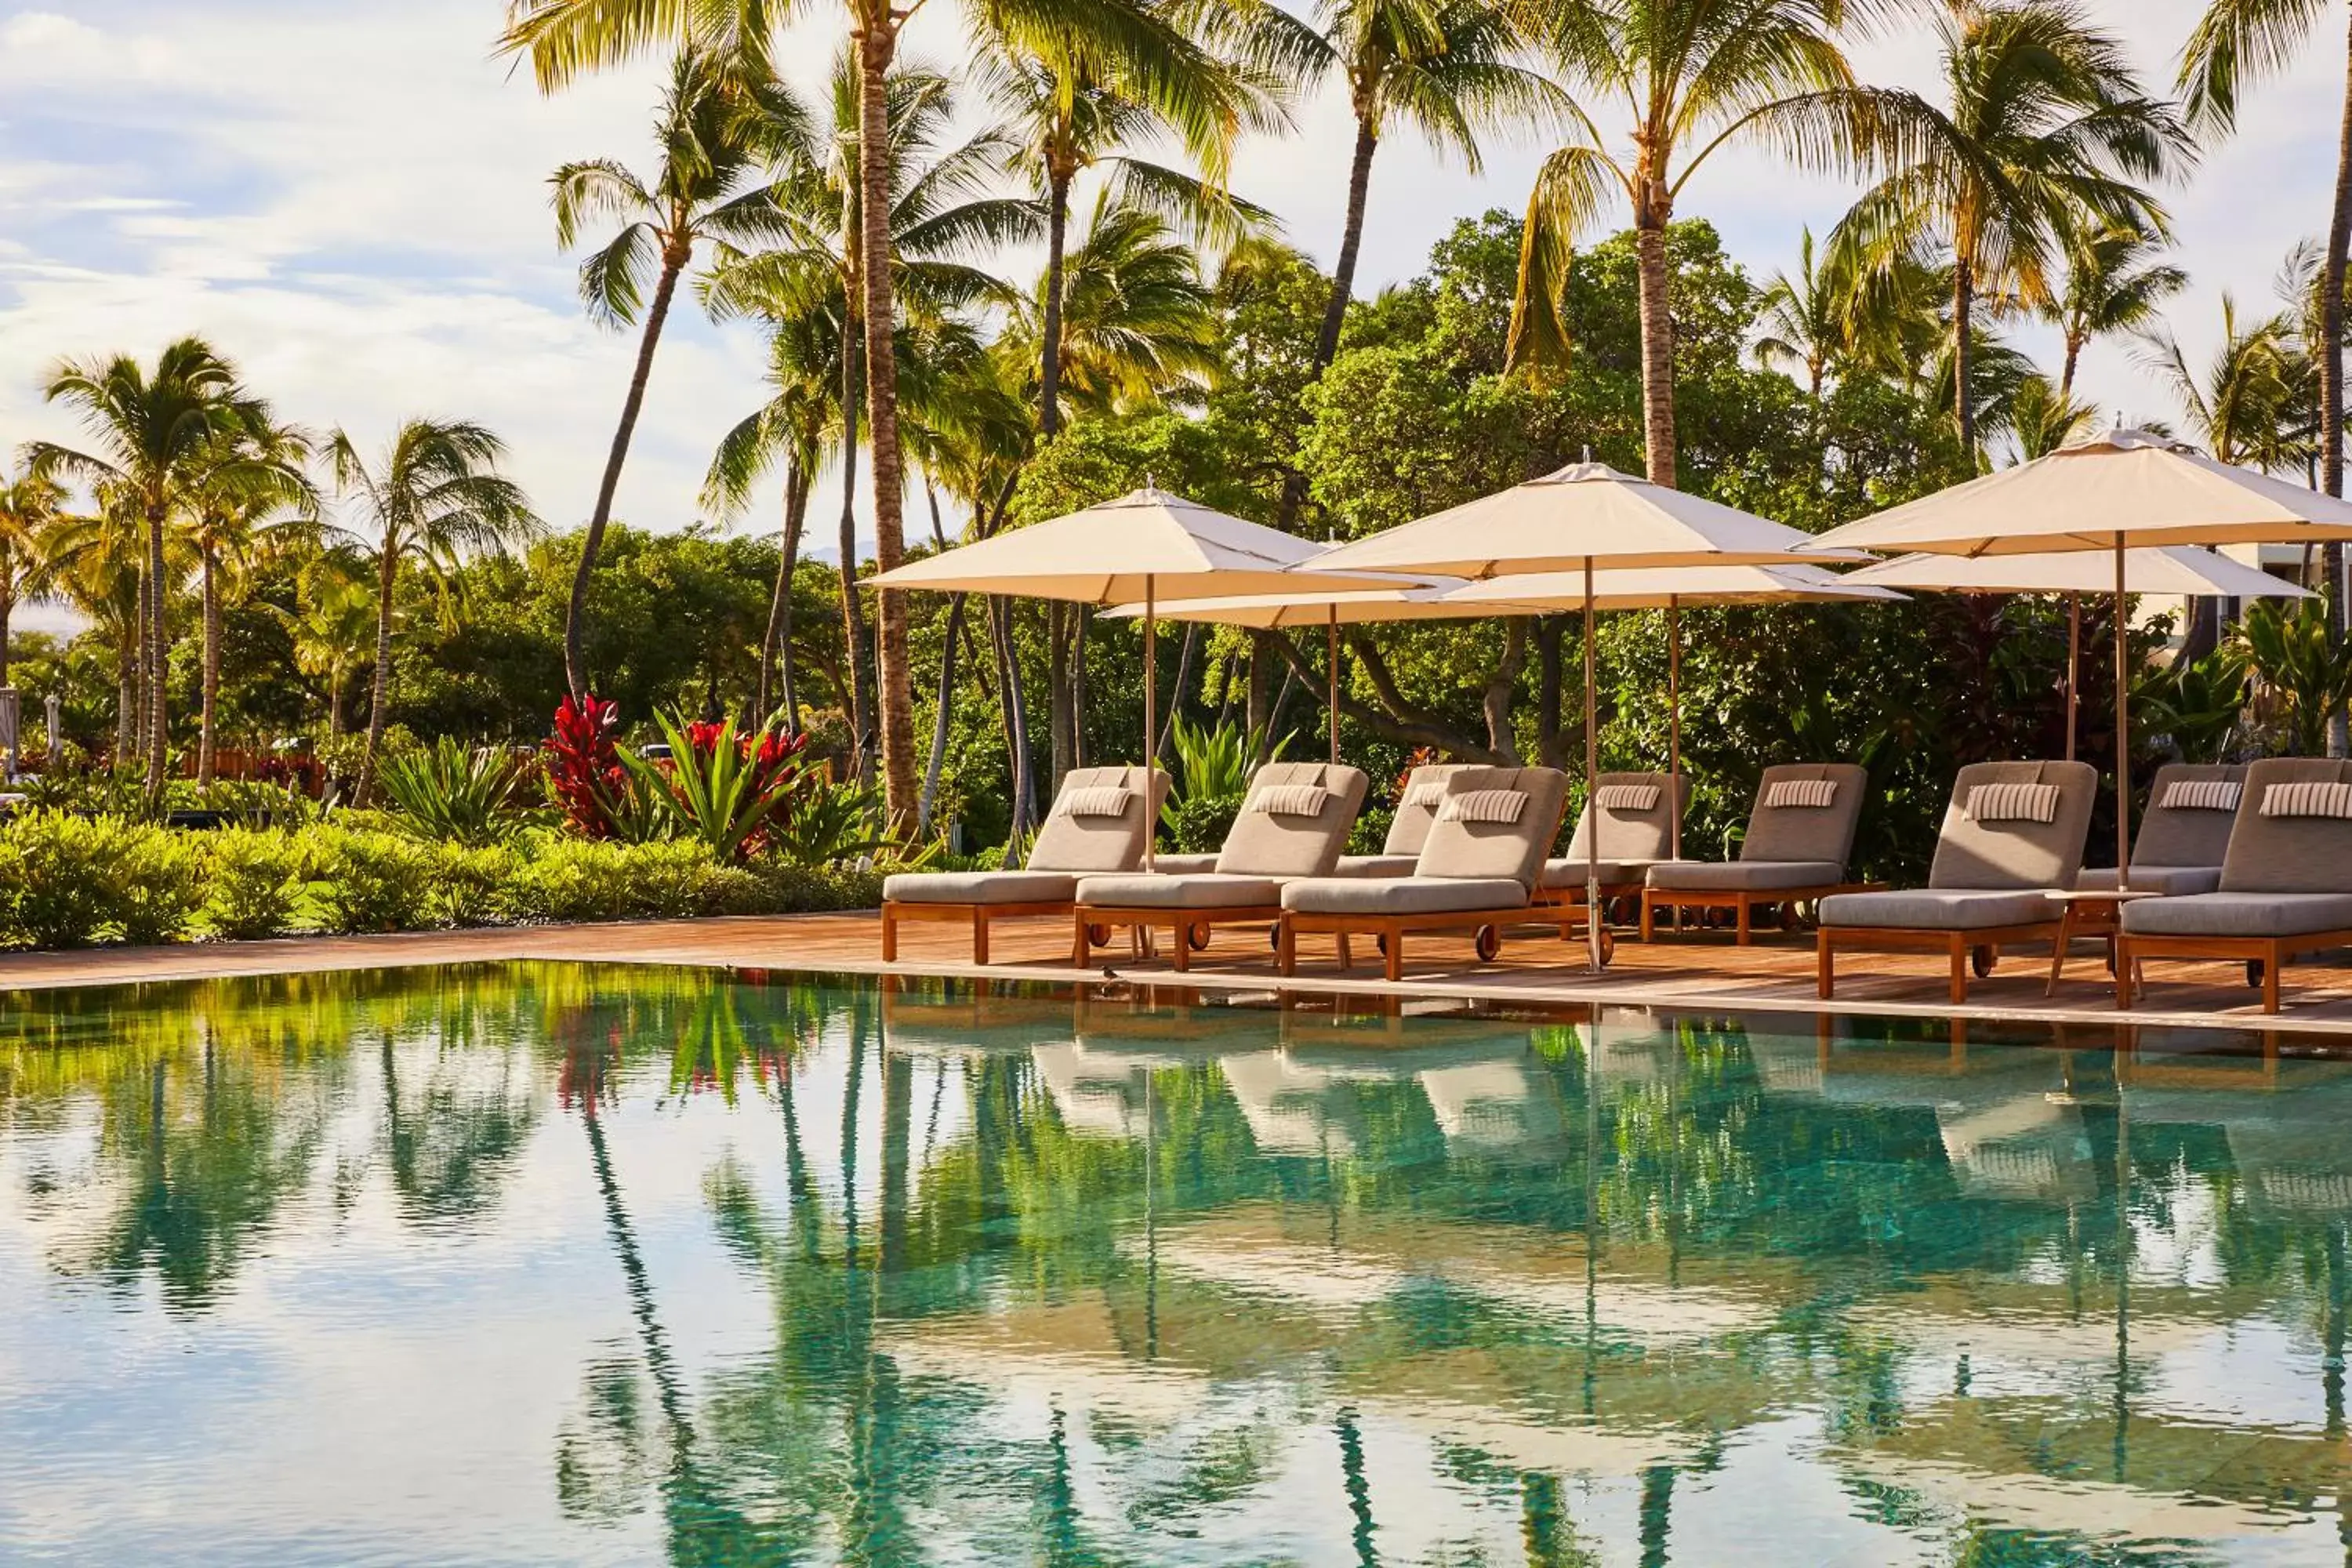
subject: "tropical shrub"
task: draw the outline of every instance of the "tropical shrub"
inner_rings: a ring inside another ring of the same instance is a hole
[[[81,947],[108,939],[144,946],[178,938],[203,902],[201,858],[188,836],[117,816],[86,816],[38,808],[17,816],[0,837],[0,854],[4,854],[5,930],[12,944],[50,948]]]
[[[2248,607],[2229,653],[2235,663],[2255,675],[2286,734],[2289,753],[2301,756],[2325,755],[2328,718],[2352,700],[2352,644],[2334,644],[2328,635],[2326,608],[2322,600],[2298,601],[2291,610],[2273,601],[2261,601]]]
[[[549,787],[572,831],[592,838],[616,837],[614,822],[631,791],[630,773],[622,761],[618,738],[620,726],[618,704],[589,695],[577,704],[567,693],[555,710],[552,733],[543,744]]]
[[[522,823],[526,772],[512,753],[499,749],[471,750],[445,735],[429,747],[385,762],[379,770],[379,786],[394,809],[402,829],[420,838],[478,847],[500,840]]]
[[[731,879],[707,845],[691,839],[637,845],[573,838],[549,838],[516,869],[494,905],[501,919],[518,923],[574,923],[646,918],[683,918],[716,912],[728,901]]]
[[[208,837],[204,922],[213,935],[225,940],[252,940],[279,935],[292,929],[305,899],[304,874],[308,859],[303,837],[269,828],[226,828]]]
[[[705,844],[721,861],[741,861],[765,849],[793,809],[795,795],[806,780],[799,761],[805,739],[775,731],[739,736],[732,722],[683,725],[666,715],[657,720],[671,754],[655,762],[621,747],[616,753],[637,790],[662,806],[676,835]]]
[[[1256,764],[1252,759],[1280,760],[1294,738],[1287,733],[1274,739],[1231,720],[1197,727],[1178,716],[1171,727],[1171,742],[1174,755],[1171,793],[1162,808],[1162,824],[1172,833],[1176,831],[1178,812],[1186,802],[1233,798],[1237,803],[1245,794]]]
[[[774,825],[771,839],[775,852],[788,862],[807,867],[825,867],[883,852],[891,847],[882,791],[878,786],[832,783],[813,774],[793,798],[789,810]]]
[[[404,835],[331,826],[319,829],[313,837],[312,868],[320,928],[331,933],[383,932],[428,928],[446,902],[436,900],[436,849]]]
[[[2247,692],[2246,667],[2222,648],[2196,662],[2152,668],[2143,677],[2133,695],[2133,710],[2141,733],[2165,739],[2179,760],[2195,764],[2221,762],[2242,721]]]
[[[1162,813],[1164,837],[1173,851],[1181,853],[1209,853],[1220,850],[1244,802],[1244,795],[1237,794],[1189,795],[1164,804]]]
[[[1378,855],[1383,851],[1395,815],[1395,807],[1381,805],[1368,806],[1352,826],[1346,853],[1352,855]]]

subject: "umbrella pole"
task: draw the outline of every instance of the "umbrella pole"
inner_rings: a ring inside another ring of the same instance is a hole
[[[1145,837],[1143,868],[1147,875],[1154,870],[1154,847],[1159,825],[1156,795],[1156,632],[1154,619],[1156,605],[1156,577],[1146,574],[1145,612],[1143,626],[1144,699],[1143,703],[1146,763]]]
[[[1670,771],[1671,858],[1679,861],[1681,858],[1682,795],[1680,738],[1680,677],[1681,646],[1679,632],[1679,595],[1669,595],[1667,604],[1667,626],[1669,640]]]
[[[2079,703],[2079,685],[2081,616],[2081,600],[2079,593],[2068,594],[2070,641],[2065,691],[2066,704],[2065,760],[2071,762],[2076,759]]]
[[[1582,608],[1585,762],[1587,842],[1586,906],[1589,966],[1591,973],[1599,973],[1604,968],[1601,946],[1598,847],[1600,819],[1596,802],[1598,764],[1594,578],[1593,557],[1583,556],[1583,604]]]
[[[1336,768],[1340,761],[1339,721],[1339,646],[1338,607],[1336,604],[1328,606],[1328,647],[1329,763]]]
[[[2114,552],[2115,579],[2114,596],[2116,677],[2116,763],[2117,795],[2117,892],[2127,891],[2131,826],[2131,773],[2128,708],[2128,620],[2126,607],[2126,554],[2125,534],[2117,532]]]

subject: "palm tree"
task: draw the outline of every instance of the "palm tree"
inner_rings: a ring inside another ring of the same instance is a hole
[[[2158,260],[2165,247],[2144,230],[2129,226],[2067,222],[2060,236],[2067,269],[2063,285],[2046,309],[2047,317],[2063,333],[2064,358],[2056,390],[2062,403],[2071,400],[2081,353],[2095,338],[2142,331],[2158,321],[2162,304],[2187,288],[2189,279],[2183,268]]]
[[[2058,238],[2071,226],[2122,227],[2159,238],[2168,223],[2162,206],[2138,184],[2162,176],[2189,157],[2187,136],[2172,107],[2143,93],[2122,44],[2091,25],[2079,0],[1947,0],[1936,24],[1949,101],[1940,108],[1915,99],[1901,147],[1881,182],[1863,196],[1843,224],[1843,234],[1877,265],[1940,249],[1952,261],[1953,408],[1964,450],[1978,451],[1977,395],[1971,354],[1979,300],[1992,296],[2021,309],[2052,309]]]
[[[2026,376],[2010,396],[2007,422],[2018,446],[2020,458],[2029,461],[2046,456],[2088,432],[2097,421],[2097,409],[2071,399],[2060,385],[2037,371]]]
[[[706,307],[717,320],[740,315],[803,321],[804,330],[830,336],[840,384],[831,406],[841,440],[843,503],[839,522],[844,624],[848,655],[849,710],[859,776],[868,777],[869,746],[876,735],[874,681],[866,666],[865,613],[857,588],[856,490],[860,427],[868,380],[861,364],[866,335],[858,317],[865,300],[858,150],[862,114],[854,58],[846,54],[835,65],[825,139],[772,138],[776,230],[756,252],[723,247],[702,290]],[[950,80],[936,71],[909,68],[892,72],[890,252],[902,317],[908,321],[935,322],[963,308],[1009,300],[1007,286],[961,258],[1035,234],[1040,216],[1034,204],[988,193],[1011,143],[990,129],[960,142],[950,141],[959,107]]]
[[[65,498],[62,488],[40,475],[29,472],[11,477],[0,471],[0,689],[10,685],[10,624],[16,605],[43,591],[48,579],[49,552]]]
[[[1743,142],[1761,142],[1801,167],[1845,171],[1855,167],[1911,111],[1909,97],[1858,87],[1834,35],[1853,18],[1885,8],[1867,0],[1622,0],[1549,7],[1541,41],[1574,92],[1622,100],[1633,119],[1623,146],[1614,150],[1596,121],[1580,106],[1570,110],[1583,140],[1550,154],[1539,173],[1528,211],[1508,352],[1509,364],[1538,371],[1563,363],[1570,348],[1561,309],[1573,246],[1621,195],[1633,212],[1638,265],[1647,472],[1654,483],[1676,483],[1676,442],[1673,380],[1674,310],[1665,240],[1681,191],[1718,149]]]
[[[388,711],[394,593],[400,566],[410,560],[429,569],[445,569],[467,553],[499,552],[540,535],[544,526],[530,509],[520,487],[496,471],[506,451],[502,441],[485,426],[468,422],[414,418],[404,424],[372,468],[346,430],[335,429],[328,440],[328,454],[338,492],[358,504],[375,540],[377,605],[374,665],[369,728],[356,798],[363,805],[371,793]]]
[[[79,408],[100,449],[88,453],[38,442],[26,448],[35,471],[46,479],[64,478],[109,493],[114,502],[135,506],[145,531],[140,665],[145,699],[146,787],[151,799],[160,799],[165,778],[168,737],[165,663],[168,647],[166,603],[173,580],[166,568],[168,525],[220,440],[259,435],[268,425],[267,409],[243,389],[233,368],[206,342],[191,336],[164,348],[152,374],[127,354],[100,361],[61,361],[47,378],[47,397]]]
[[[583,648],[588,594],[656,354],[679,280],[704,238],[748,243],[774,231],[774,203],[766,189],[753,184],[766,137],[789,125],[797,109],[787,93],[757,91],[740,71],[709,51],[688,47],[675,58],[655,128],[662,156],[650,185],[618,162],[595,160],[565,164],[551,178],[559,245],[571,249],[587,222],[607,215],[623,217],[625,226],[580,268],[580,291],[593,320],[616,329],[643,321],[638,351],[575,573],[566,620],[564,654],[567,683],[576,700],[590,687]]]
[[[2173,392],[2187,414],[2190,429],[2217,460],[2274,471],[2293,470],[2314,450],[2307,427],[2300,430],[2292,414],[2298,396],[2302,363],[2292,318],[2283,313],[2242,325],[2234,299],[2225,291],[2222,300],[2222,341],[2201,374],[2191,368],[2177,339],[2161,329],[2146,333],[2142,363]]]
[[[200,460],[190,488],[188,511],[200,567],[203,646],[198,784],[208,789],[214,781],[222,634],[223,576],[249,563],[257,547],[268,542],[271,534],[317,524],[319,494],[299,466],[309,456],[309,437],[297,428],[277,426],[263,411],[252,429],[215,441]]]
[[[1850,322],[1854,300],[1852,277],[1835,265],[1841,251],[1832,247],[1827,257],[1817,257],[1816,240],[1809,226],[1802,230],[1798,271],[1776,273],[1757,301],[1761,332],[1754,346],[1759,363],[1769,369],[1789,363],[1803,368],[1810,397],[1818,405],[1830,366],[1842,357],[1851,335]]]
[[[298,608],[292,611],[271,606],[289,634],[298,670],[319,686],[326,697],[330,733],[338,737],[348,731],[344,698],[350,677],[376,648],[378,607],[370,559],[359,547],[345,542],[322,550],[302,567],[297,581]]]
[[[1054,279],[1041,280],[1040,298],[1006,329],[1006,343],[1035,346],[1043,338],[1059,338],[1052,363],[1069,402],[1090,414],[1129,414],[1198,390],[1221,363],[1213,288],[1201,278],[1199,258],[1158,214],[1117,203],[1108,189],[1100,196],[1062,273],[1059,331],[1052,324]]]
[[[135,495],[123,486],[100,486],[93,511],[60,517],[54,526],[48,547],[48,571],[54,592],[86,617],[116,655],[118,692],[115,765],[141,753],[146,684],[145,647],[148,622],[145,520]],[[169,539],[169,580],[179,581],[187,570],[184,536],[176,530]]]

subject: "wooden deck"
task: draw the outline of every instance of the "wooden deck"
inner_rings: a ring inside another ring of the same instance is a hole
[[[2284,1012],[2266,1020],[2239,965],[2154,966],[2148,994],[2130,1012],[2116,1010],[2098,952],[2081,943],[2054,997],[2043,998],[2048,950],[2009,954],[1959,1011],[1945,1003],[1942,961],[1913,955],[1842,955],[1838,1000],[1826,1005],[1815,1000],[1811,938],[1765,936],[1747,949],[1708,933],[1642,944],[1623,933],[1612,968],[1597,979],[1583,973],[1581,951],[1543,932],[1513,935],[1496,963],[1477,965],[1465,940],[1431,938],[1410,948],[1408,980],[1391,989],[1366,952],[1343,978],[1328,939],[1302,939],[1297,990],[1367,995],[1729,1011],[1829,1012],[2108,1027],[2126,1023],[2352,1035],[2352,969],[2339,953],[2288,970]],[[1281,988],[1263,931],[1223,931],[1179,982],[1164,958],[1138,958],[1123,944],[1089,971],[1070,967],[1067,925],[1059,920],[1012,920],[997,928],[992,967],[971,967],[968,934],[948,926],[906,928],[898,965],[878,962],[878,919],[872,913],[480,931],[0,956],[0,991],[524,959],[954,975],[1042,980],[1161,979],[1196,987]]]

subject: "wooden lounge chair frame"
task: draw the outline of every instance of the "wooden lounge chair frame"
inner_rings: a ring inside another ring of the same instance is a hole
[[[1126,929],[1155,933],[1163,931],[1169,933],[1171,962],[1177,973],[1188,972],[1191,953],[1207,949],[1215,930],[1221,927],[1264,927],[1271,931],[1279,927],[1283,912],[1278,905],[1190,908],[1107,906],[1078,903],[1068,906],[1073,919],[1073,967],[1089,967],[1094,947],[1108,945],[1117,930]]]
[[[2352,930],[2338,930],[2275,937],[2232,937],[2177,934],[2130,934],[2118,930],[2116,934],[2116,997],[2118,1009],[2130,1006],[2137,993],[2146,993],[2146,981],[2138,967],[2146,958],[2226,962],[2242,960],[2248,966],[2248,984],[2260,984],[2264,1014],[2279,1014],[2282,1004],[2281,972],[2289,960],[2307,953],[2352,945]]]
[[[881,955],[883,963],[896,963],[898,956],[898,927],[904,922],[968,924],[972,938],[972,963],[984,966],[990,963],[990,926],[994,921],[1016,917],[1064,914],[1071,906],[1067,900],[1012,903],[962,903],[885,900],[881,912]]]
[[[1946,952],[1949,958],[1949,1002],[1956,1006],[1966,1003],[1971,969],[1977,978],[1990,977],[1998,963],[2000,947],[2037,941],[2055,941],[2061,923],[2055,917],[2046,922],[1967,930],[1941,930],[1891,927],[1820,927],[1817,933],[1817,994],[1822,1000],[1834,999],[1835,977],[1834,963],[1836,952]]]
[[[1736,945],[1746,946],[1753,942],[1753,912],[1759,907],[1783,906],[1780,930],[1790,930],[1786,908],[1843,894],[1885,890],[1887,883],[1847,883],[1748,889],[1670,889],[1643,887],[1641,891],[1640,939],[1646,942],[1654,939],[1656,912],[1663,908],[1678,917],[1684,910],[1732,910],[1735,915]],[[1674,929],[1681,930],[1678,919]]]
[[[1479,963],[1492,963],[1499,954],[1503,931],[1513,928],[1541,927],[1557,930],[1564,942],[1577,941],[1583,935],[1583,905],[1530,903],[1503,910],[1385,914],[1282,912],[1277,933],[1279,972],[1287,978],[1296,974],[1297,938],[1301,934],[1334,935],[1339,947],[1339,967],[1343,973],[1350,966],[1349,938],[1358,934],[1374,937],[1383,955],[1387,982],[1402,983],[1406,934],[1469,933]],[[1614,952],[1614,938],[1604,924],[1601,931],[1604,962]]]

